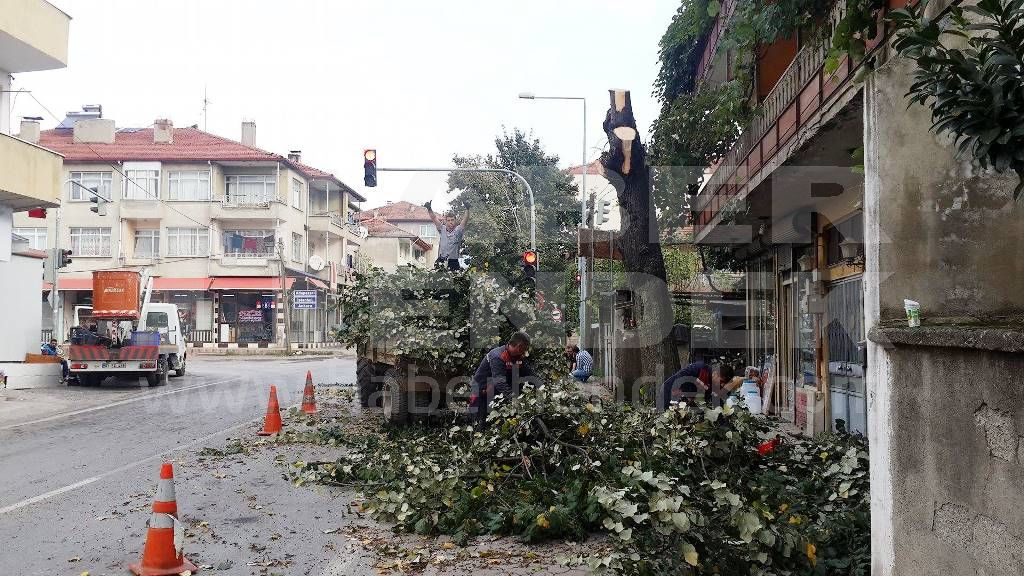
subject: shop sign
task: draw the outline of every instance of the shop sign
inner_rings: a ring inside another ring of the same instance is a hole
[[[317,290],[293,290],[292,305],[292,309],[317,309]]]
[[[264,321],[263,311],[258,309],[246,309],[238,311],[238,322],[243,323],[260,323]]]

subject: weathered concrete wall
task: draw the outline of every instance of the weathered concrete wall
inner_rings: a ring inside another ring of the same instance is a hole
[[[900,346],[888,351],[892,368],[887,385],[892,389],[893,441],[890,457],[893,483],[894,574],[1024,575],[1024,355],[948,348]]]
[[[1024,312],[1024,257],[1020,257],[1019,247],[1024,245],[1024,205],[1012,202],[1012,191],[1018,180],[1012,172],[1002,175],[979,170],[966,161],[954,159],[951,137],[931,134],[930,109],[916,104],[908,109],[904,96],[913,80],[914,63],[894,57],[870,79],[866,91],[867,114],[873,116],[870,129],[866,131],[865,153],[873,156],[883,209],[878,214],[882,247],[878,255],[882,276],[879,294],[882,318],[903,317],[903,298],[920,301],[923,317],[990,317]]]
[[[894,57],[869,78],[865,87],[865,327],[870,331],[867,372],[872,502],[872,576],[935,575],[1024,575],[1024,347],[1007,347],[1006,342],[1020,342],[1024,307],[1024,260],[1018,253],[1024,239],[1024,207],[1011,201],[1017,177],[979,170],[966,161],[956,159],[951,138],[930,133],[930,109],[916,105],[908,108],[904,95],[913,81],[913,63]],[[924,329],[882,330],[881,325],[896,326],[904,317],[903,298],[920,301]],[[972,324],[930,334],[928,324],[941,319]],[[1011,328],[994,337],[993,325]]]

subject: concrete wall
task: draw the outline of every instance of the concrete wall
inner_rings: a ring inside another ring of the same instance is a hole
[[[41,325],[39,282],[42,274],[42,259],[13,255],[9,261],[0,261],[0,278],[4,279],[0,284],[0,301],[4,306],[3,319],[4,328],[0,333],[0,362],[23,362],[27,353],[39,353]]]
[[[1018,181],[1013,172],[1001,175],[975,168],[967,161],[954,159],[950,138],[929,133],[930,109],[915,105],[908,110],[904,95],[912,82],[913,63],[897,58],[876,73],[867,91],[875,127],[869,132],[866,147],[874,151],[885,209],[877,214],[885,248],[879,254],[879,266],[884,275],[880,289],[882,317],[902,317],[904,297],[921,302],[923,317],[989,317],[1024,312],[1024,258],[1010,257],[1024,242],[1024,206],[1012,202],[1012,191]]]
[[[913,64],[895,57],[869,77],[865,90],[865,326],[869,331],[867,372],[872,505],[872,575],[881,576],[912,574],[1024,575],[1024,454],[1020,451],[1024,426],[1024,352],[1021,319],[1024,314],[1024,260],[1016,255],[1024,237],[1024,209],[1010,200],[1017,177],[979,171],[968,162],[956,159],[950,137],[929,133],[930,111],[919,105],[908,108],[904,95],[912,82]],[[921,302],[924,327],[908,330],[903,309],[904,297]]]

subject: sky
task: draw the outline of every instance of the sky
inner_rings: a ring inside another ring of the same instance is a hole
[[[514,0],[362,0],[218,1],[182,0],[50,0],[71,16],[68,68],[16,75],[15,89],[29,90],[57,119],[25,94],[16,95],[12,116],[43,116],[43,128],[53,127],[67,112],[88,104],[103,104],[104,117],[114,119],[118,127],[150,126],[156,118],[170,118],[177,127],[193,125],[237,141],[242,120],[256,121],[256,146],[281,154],[301,149],[303,162],[331,172],[369,199],[364,208],[400,200],[446,202],[444,175],[380,173],[376,189],[362,184],[362,149],[376,148],[380,167],[441,167],[451,165],[451,156],[492,153],[494,137],[515,127],[531,133],[567,167],[583,161],[583,111],[580,101],[520,100],[518,93],[586,97],[587,160],[597,158],[606,142],[601,126],[608,103],[608,88],[630,88],[635,116],[644,135],[659,109],[650,92],[657,70],[657,44],[681,0]],[[203,116],[204,89],[209,103]]]

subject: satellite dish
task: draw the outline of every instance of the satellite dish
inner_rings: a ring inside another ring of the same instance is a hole
[[[369,233],[368,229],[364,226],[359,226],[358,229],[358,234],[359,238],[364,239],[368,237]]]
[[[324,259],[318,255],[314,255],[309,258],[308,262],[308,266],[313,270],[318,272],[324,269],[326,264]]]

